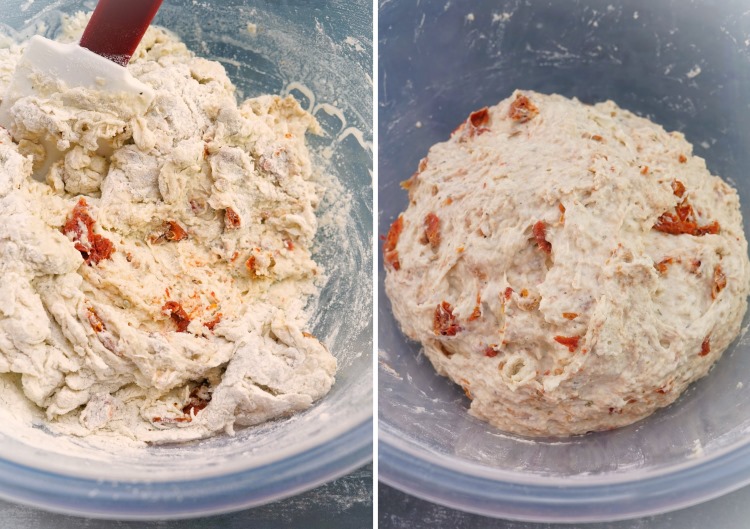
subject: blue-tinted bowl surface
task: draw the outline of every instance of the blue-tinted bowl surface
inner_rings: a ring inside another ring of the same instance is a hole
[[[443,141],[470,112],[508,97],[516,88],[563,94],[590,103],[609,99],[672,130],[682,131],[714,174],[719,174],[739,189],[747,231],[750,215],[750,2],[670,1],[521,1],[479,2],[382,0],[379,8],[379,230],[383,233],[407,204],[407,195],[397,184],[411,175],[432,144]],[[400,334],[383,289],[384,272],[380,255],[378,286],[380,479],[401,490],[444,505],[491,516],[538,521],[588,521],[618,519],[671,510],[704,501],[750,483],[750,339],[742,333],[707,377],[692,386],[675,404],[628,428],[574,438],[531,440],[504,434],[465,413],[469,403],[460,388],[436,374],[416,345]]]
[[[372,458],[372,96],[372,5],[364,0],[321,0],[313,1],[229,0],[223,1],[165,0],[154,22],[176,32],[191,50],[202,56],[222,62],[239,90],[238,97],[292,93],[319,119],[326,135],[310,139],[320,166],[340,183],[340,192],[327,195],[320,208],[320,216],[337,214],[346,220],[342,227],[328,222],[319,232],[314,250],[315,258],[324,266],[328,278],[319,300],[311,301],[312,329],[338,358],[339,368],[333,390],[310,410],[293,417],[238,431],[234,437],[224,435],[187,445],[155,447],[116,454],[80,442],[75,452],[62,453],[54,436],[32,446],[8,426],[0,429],[0,497],[60,512],[107,518],[147,519],[200,516],[258,505],[296,494],[347,473]],[[0,30],[20,40],[39,32],[51,37],[58,31],[61,14],[93,9],[95,2],[68,0],[46,1],[0,1]],[[249,22],[258,26],[255,32],[248,30]]]

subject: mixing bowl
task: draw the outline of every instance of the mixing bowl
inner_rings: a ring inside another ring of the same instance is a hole
[[[365,0],[277,1],[226,0],[222,1],[166,0],[154,22],[175,31],[196,54],[222,62],[239,90],[238,97],[292,93],[319,119],[326,135],[309,139],[320,167],[334,180],[319,212],[322,220],[315,246],[315,259],[324,266],[328,278],[319,299],[309,302],[312,332],[320,337],[337,358],[340,365],[332,391],[309,410],[296,416],[237,431],[234,437],[225,435],[181,446],[164,446],[122,451],[55,436],[39,424],[23,424],[18,419],[23,400],[2,402],[0,437],[0,497],[60,512],[98,517],[155,518],[198,516],[253,506],[289,496],[345,474],[372,458],[372,175],[372,5]],[[0,0],[0,29],[19,41],[38,31],[52,37],[59,28],[60,14],[93,9],[95,2]],[[328,217],[343,219],[340,223],[324,220]]]
[[[750,211],[750,2],[695,0],[610,2],[605,0],[465,2],[382,0],[379,21],[379,226],[382,233],[407,204],[407,196],[397,183],[408,178],[432,144],[445,140],[470,112],[508,97],[515,88],[560,94],[590,103],[608,99],[669,129],[683,132],[713,173],[720,175],[739,189],[748,234]],[[565,439],[529,439],[507,435],[466,414],[469,404],[460,387],[437,375],[416,344],[408,342],[399,331],[383,289],[382,259],[379,272],[379,368],[380,479],[402,491],[448,506],[487,515],[530,521],[593,521],[634,517],[675,509],[704,501],[750,483],[750,337],[746,336],[747,316],[741,333],[708,376],[693,385],[677,402],[643,421],[618,430]]]

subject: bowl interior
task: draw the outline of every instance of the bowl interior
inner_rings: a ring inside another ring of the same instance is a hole
[[[532,0],[476,3],[410,2],[383,3],[380,14],[379,217],[382,233],[407,204],[406,193],[397,185],[415,172],[418,162],[434,143],[447,140],[452,130],[473,110],[499,102],[518,88],[560,94],[590,103],[611,99],[624,108],[685,134],[712,173],[722,176],[740,191],[746,232],[750,234],[750,148],[750,22],[746,2],[690,2],[641,0],[624,3],[590,0],[562,2]],[[399,331],[383,289],[382,259],[379,265],[379,414],[382,440],[428,459],[436,454],[450,459],[456,472],[474,472],[506,481],[543,480],[550,484],[557,478],[610,481],[629,480],[715,457],[750,440],[750,337],[745,333],[749,319],[746,315],[742,332],[708,376],[694,384],[675,404],[628,428],[566,439],[529,440],[500,432],[466,413],[469,404],[460,387],[437,375],[416,344],[407,341]]]
[[[327,277],[319,299],[309,303],[312,332],[320,337],[340,362],[335,385],[328,395],[309,410],[296,416],[186,445],[129,450],[115,448],[107,442],[56,438],[37,420],[32,424],[24,423],[18,410],[31,407],[19,397],[11,398],[0,414],[5,425],[0,431],[0,459],[66,475],[114,480],[161,481],[217,476],[263,466],[327,443],[371,419],[372,413],[372,294],[371,289],[372,241],[372,29],[371,6],[365,1],[324,0],[313,2],[242,0],[217,1],[165,0],[154,22],[175,32],[195,54],[221,62],[238,89],[238,99],[264,94],[294,94],[319,120],[326,134],[308,139],[321,172],[319,178],[328,188],[319,211],[320,227],[315,244],[315,259],[324,266]],[[0,5],[0,31],[20,41],[37,32],[54,37],[62,14],[94,9],[96,2],[65,0],[48,2],[4,1]],[[6,375],[0,382],[11,387],[15,379]]]

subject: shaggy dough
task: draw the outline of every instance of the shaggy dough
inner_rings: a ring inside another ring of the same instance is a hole
[[[498,105],[473,113],[446,142],[433,146],[414,176],[403,185],[409,190],[410,206],[394,223],[385,242],[386,288],[395,316],[407,336],[422,343],[436,370],[462,386],[471,400],[470,413],[508,432],[531,436],[564,436],[614,428],[632,423],[673,402],[691,382],[705,375],[740,330],[750,283],[750,269],[737,192],[718,177],[712,176],[680,133],[670,132],[609,102],[589,106],[557,95],[518,92]]]
[[[304,140],[306,131],[318,132],[318,123],[291,98],[260,97],[237,104],[233,86],[220,64],[196,57],[168,31],[154,27],[149,29],[128,68],[132,75],[155,89],[155,101],[145,113],[136,112],[137,105],[92,90],[64,89],[49,97],[23,97],[12,107],[13,126],[0,134],[0,372],[21,374],[23,393],[45,411],[52,429],[78,435],[109,431],[140,441],[162,443],[202,438],[239,425],[251,425],[305,409],[328,392],[334,380],[336,360],[317,339],[305,331],[304,303],[317,291],[314,280],[319,271],[309,252],[316,230],[317,186],[311,180],[312,168]],[[31,178],[32,164],[41,163],[40,140],[51,137],[66,154],[40,183]],[[64,40],[73,40],[83,29],[87,17],[80,15],[64,20]],[[0,52],[0,72],[11,72],[23,45]],[[0,95],[11,77],[4,75]]]

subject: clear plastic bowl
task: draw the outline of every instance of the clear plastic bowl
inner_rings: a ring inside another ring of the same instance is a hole
[[[411,175],[431,145],[447,139],[451,131],[473,110],[499,102],[518,88],[577,97],[586,103],[609,99],[672,130],[683,131],[713,173],[723,176],[740,190],[746,233],[750,233],[750,31],[749,2],[697,0],[690,2],[640,0],[627,2],[596,1],[416,2],[394,0],[381,3],[379,23],[379,225],[383,233],[408,202],[398,183]],[[601,521],[648,515],[696,504],[750,483],[750,338],[743,331],[708,376],[693,385],[675,404],[632,426],[613,431],[565,439],[531,440],[505,434],[466,414],[469,403],[461,388],[436,374],[415,343],[407,342],[399,331],[383,289],[382,259],[379,272],[379,479],[403,491],[440,504],[485,515],[531,521]]]
[[[234,437],[222,436],[182,446],[163,446],[119,453],[78,442],[73,450],[42,428],[4,422],[0,430],[0,497],[63,513],[109,518],[146,519],[200,516],[263,504],[307,490],[359,467],[372,458],[372,146],[372,4],[364,0],[335,0],[300,2],[166,0],[154,22],[175,31],[193,52],[222,62],[243,97],[271,93],[293,93],[319,118],[327,136],[309,139],[319,157],[318,161],[342,183],[342,200],[322,204],[321,215],[345,209],[345,226],[329,225],[319,232],[315,254],[329,276],[319,300],[310,308],[313,332],[321,337],[339,361],[334,389],[310,410],[293,417],[238,431]],[[0,1],[2,31],[23,39],[38,31],[53,36],[59,26],[60,13],[94,9],[95,1]],[[13,409],[2,403],[7,416],[13,416]],[[258,25],[254,34],[248,30],[248,22]]]

